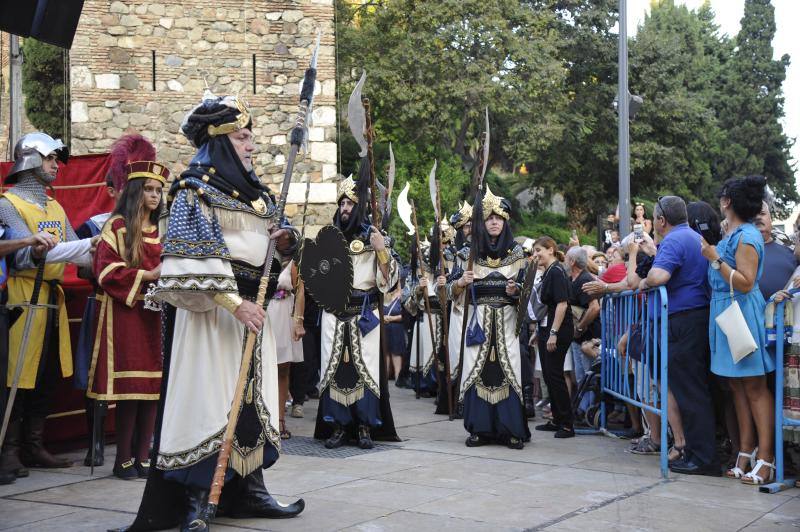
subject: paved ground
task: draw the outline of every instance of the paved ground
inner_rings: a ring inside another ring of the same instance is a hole
[[[351,447],[333,457],[308,456],[322,447],[301,437],[312,435],[315,401],[307,403],[305,420],[289,419],[289,427],[298,438],[293,439],[291,448],[265,476],[268,488],[284,502],[303,496],[308,509],[297,519],[281,521],[257,520],[222,520],[214,525],[214,531],[253,530],[303,531],[330,530],[375,531],[480,530],[692,530],[800,530],[800,488],[769,496],[734,481],[720,478],[674,476],[668,480],[660,479],[656,457],[638,457],[625,452],[628,443],[603,436],[582,436],[569,440],[556,440],[544,433],[535,433],[533,441],[520,451],[493,446],[471,449],[464,446],[465,433],[460,422],[433,415],[432,400],[415,400],[411,391],[392,388],[395,418],[404,441],[377,452],[361,453]],[[0,486],[0,530],[100,531],[131,522],[138,506],[145,481],[120,481],[111,476],[111,465],[99,468],[91,479],[83,466],[54,472],[39,470],[9,486]],[[113,463],[113,448],[107,451],[107,463]],[[74,453],[76,461],[84,454]]]

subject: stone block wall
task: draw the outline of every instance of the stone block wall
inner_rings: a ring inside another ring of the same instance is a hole
[[[337,173],[335,57],[332,0],[217,0],[210,4],[180,0],[86,0],[70,56],[72,143],[73,154],[105,152],[124,132],[138,131],[155,142],[159,158],[176,175],[185,168],[194,151],[178,130],[184,115],[199,102],[206,87],[218,95],[238,94],[249,102],[254,114],[253,130],[259,148],[254,161],[257,174],[277,192],[284,173],[289,146],[287,137],[296,116],[300,84],[319,29],[322,33],[309,153],[297,160],[290,201],[303,203],[306,185],[298,183],[305,177],[312,182],[308,214],[309,234],[332,219],[335,197],[334,179]],[[303,205],[289,204],[287,214],[299,225]]]

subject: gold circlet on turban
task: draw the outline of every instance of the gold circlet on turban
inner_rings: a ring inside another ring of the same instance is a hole
[[[337,188],[337,204],[344,197],[346,197],[355,203],[358,203],[358,197],[356,189],[356,183],[351,174],[349,177],[345,179],[340,182]]]
[[[246,127],[251,120],[251,114],[246,102],[237,97],[234,97],[234,102],[239,113],[234,121],[217,125],[209,125],[207,130],[209,136],[213,137],[228,134],[243,128]]]
[[[452,217],[458,220],[453,224],[454,229],[459,229],[467,223],[471,222],[473,208],[467,201],[463,201],[454,217]]]
[[[495,214],[507,220],[510,218],[509,213],[502,207],[502,201],[504,198],[494,195],[487,184],[486,190],[482,202],[483,216],[484,220],[488,219],[491,214]]]

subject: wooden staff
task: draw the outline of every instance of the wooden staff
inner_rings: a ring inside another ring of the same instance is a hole
[[[374,130],[372,125],[369,99],[365,98],[362,101],[365,112],[366,124],[366,135],[368,143],[368,150],[367,154],[370,167],[370,180],[372,221],[374,226],[380,235],[381,220],[382,216],[378,208],[377,199],[377,191],[376,176],[374,168],[373,143],[374,143]],[[380,380],[386,379],[387,370],[386,365],[385,354],[389,352],[385,331],[384,314],[384,299],[382,291],[378,290],[378,306],[379,324],[380,344],[381,350],[379,355],[380,363]],[[387,263],[387,274],[390,267]]]
[[[445,286],[440,286],[437,290],[441,308],[442,332],[442,343],[441,350],[443,351],[446,376],[446,381],[448,401],[448,415],[451,422],[454,417],[454,409],[452,383],[452,379],[450,371],[448,335],[447,298]],[[439,219],[436,224],[439,238],[439,275],[444,276],[445,271],[443,234],[441,228],[441,220]],[[436,180],[436,212],[441,218],[440,191],[439,182]]]
[[[215,516],[224,483],[233,441],[250,369],[256,340],[258,335],[249,330],[248,332],[237,382],[223,439],[213,477],[207,504],[195,519],[189,526],[189,530],[198,532],[209,530],[209,524]],[[304,141],[306,120],[313,97],[313,91],[316,72],[316,57],[319,46],[319,36],[316,49],[312,55],[311,66],[306,72],[300,98],[300,103],[295,125],[291,134],[291,147],[276,211],[276,220],[280,220],[283,216],[296,157],[298,152]],[[263,307],[265,302],[272,262],[276,249],[277,239],[270,238],[256,298],[256,305]]]
[[[428,291],[428,286],[423,287],[424,305],[425,311],[428,317],[429,328],[431,339],[431,344],[434,351],[434,360],[436,363],[435,338],[435,332]],[[418,265],[421,270],[422,260],[422,252],[419,235],[415,206],[413,200],[409,201],[412,211],[412,220],[415,230],[415,236],[417,248],[418,260]],[[418,349],[417,364],[417,369],[418,373],[417,378],[417,382],[420,382],[422,369],[420,365],[419,355],[419,351]],[[417,337],[419,341],[419,332]],[[430,275],[434,275],[432,271]]]

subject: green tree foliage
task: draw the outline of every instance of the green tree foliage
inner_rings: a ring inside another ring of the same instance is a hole
[[[25,111],[28,118],[34,127],[47,133],[55,138],[65,138],[68,132],[64,130],[65,99],[64,66],[64,55],[62,49],[31,38],[25,38],[23,46],[22,88],[25,96]]]
[[[433,160],[438,158],[444,209],[451,212],[460,200],[471,196],[470,187],[483,120],[483,107],[489,106],[492,132],[491,163],[497,173],[490,176],[494,192],[510,197],[524,188],[538,188],[544,201],[555,192],[564,194],[570,212],[563,229],[589,230],[600,216],[614,211],[617,201],[617,116],[612,106],[617,91],[617,0],[444,0],[437,2],[386,0],[358,4],[337,0],[340,102],[344,104],[363,67],[368,73],[365,95],[371,98],[379,145],[375,148],[382,166],[385,162],[387,141],[393,141],[398,163],[397,192],[408,179],[419,208],[420,223],[430,225],[431,215],[425,180]],[[727,177],[757,173],[766,175],[781,208],[798,199],[789,152],[791,145],[779,123],[783,115],[782,85],[789,59],[773,60],[774,12],[769,0],[747,0],[741,31],[734,39],[720,34],[708,3],[696,11],[675,5],[674,0],[656,0],[629,46],[630,91],[644,97],[644,104],[631,125],[631,196],[652,199],[667,193],[712,201],[719,186]],[[543,220],[540,206],[534,203],[530,213],[517,213],[514,220],[522,233],[557,227],[562,220]],[[346,134],[343,140],[342,166],[348,174],[357,159],[355,143]],[[516,171],[524,161],[528,175]]]
[[[736,38],[728,75],[728,81],[723,88],[724,100],[720,120],[727,133],[727,144],[723,152],[719,166],[721,177],[736,175],[761,174],[767,176],[769,184],[776,194],[778,205],[786,210],[788,202],[799,201],[793,171],[789,163],[790,157],[789,151],[793,143],[784,133],[780,121],[784,116],[782,86],[790,60],[788,55],[784,55],[778,60],[773,59],[772,41],[775,33],[774,9],[769,0],[746,0],[740,31]]]
[[[642,95],[645,103],[631,125],[631,191],[633,195],[655,195],[668,192],[690,199],[707,197],[717,179],[712,170],[725,136],[719,125],[715,110],[718,82],[725,66],[718,49],[729,45],[715,36],[717,29],[713,24],[713,17],[705,17],[669,0],[653,5],[631,46],[630,63],[630,86],[632,92]]]
[[[400,158],[404,146],[425,158],[415,177],[425,178],[435,156],[440,158],[440,173],[445,171],[448,154],[456,157],[461,167],[461,179],[469,178],[475,164],[475,149],[483,129],[485,106],[490,108],[492,143],[490,161],[508,169],[523,161],[536,158],[561,135],[563,111],[567,98],[564,86],[566,71],[557,57],[558,35],[553,29],[554,13],[517,0],[447,0],[436,2],[397,0],[354,7],[346,2],[337,2],[339,50],[340,101],[342,106],[364,67],[368,74],[364,95],[370,96],[379,143],[394,141],[400,167],[417,163]],[[468,193],[469,186],[453,189],[442,184],[452,198],[443,193],[443,207],[451,211]],[[354,161],[353,145],[346,142],[343,146],[343,167],[348,173]],[[420,207],[421,218],[428,221],[429,202]],[[415,187],[412,196],[423,193]]]

